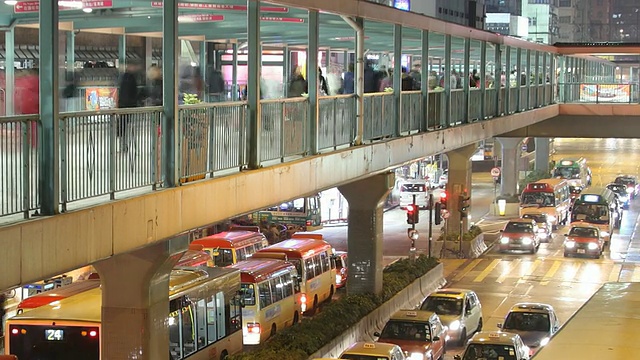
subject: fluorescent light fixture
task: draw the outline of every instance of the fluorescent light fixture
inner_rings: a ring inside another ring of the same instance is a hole
[[[82,8],[83,12],[88,13],[90,13],[94,10],[91,8],[83,8],[83,10]]]
[[[72,8],[81,9],[83,8],[83,4],[82,1],[67,1],[61,0],[63,1],[58,1],[58,5],[62,7]]]
[[[5,0],[4,2],[6,5],[15,6],[17,4],[17,0]]]

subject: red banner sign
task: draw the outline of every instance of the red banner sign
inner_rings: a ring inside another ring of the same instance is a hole
[[[272,22],[281,22],[300,23],[304,23],[306,19],[300,18],[293,18],[273,17],[268,17],[264,16],[266,17],[261,17],[261,21]]]
[[[178,4],[178,8],[187,9],[204,9],[208,10],[231,11],[247,11],[247,5],[216,4],[206,3],[196,3],[180,2]],[[288,13],[288,8],[286,7],[261,6],[261,12],[269,12]],[[163,7],[163,1],[152,1],[150,6],[161,8]]]
[[[59,5],[59,10],[64,11],[76,10],[80,10],[84,8],[96,9],[109,8],[113,7],[113,0],[81,0],[75,1],[78,5],[76,6],[65,6]],[[30,1],[18,1],[14,6],[14,12],[18,13],[39,12],[39,1],[35,0]]]
[[[182,15],[178,16],[178,22],[185,23],[194,23],[207,22],[211,22],[224,21],[224,15],[202,14],[190,14],[188,15]]]

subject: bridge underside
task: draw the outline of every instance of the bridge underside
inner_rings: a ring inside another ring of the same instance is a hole
[[[501,137],[554,137],[577,138],[640,138],[640,112],[637,104],[560,104],[559,109],[559,116],[526,126],[501,135]]]

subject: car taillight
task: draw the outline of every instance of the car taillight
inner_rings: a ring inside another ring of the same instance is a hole
[[[302,304],[306,304],[307,301],[306,294],[301,294],[300,300]]]
[[[259,323],[250,323],[248,324],[247,325],[247,331],[250,333],[256,334],[260,334],[261,330],[260,325]]]

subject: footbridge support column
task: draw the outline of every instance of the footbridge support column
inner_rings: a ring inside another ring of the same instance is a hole
[[[471,197],[471,177],[472,173],[471,164],[471,156],[478,150],[478,144],[475,143],[470,145],[450,151],[446,153],[448,160],[448,180],[446,188],[447,200],[447,209],[449,213],[449,217],[446,222],[447,232],[449,234],[464,232],[468,231],[468,217],[462,215],[459,209],[459,198],[461,195],[465,197]]]
[[[382,291],[383,249],[383,207],[388,194],[395,184],[395,173],[386,173],[377,175],[339,187],[338,189],[348,201],[349,206],[348,219],[349,217],[347,249],[350,255],[347,288],[347,294],[369,293],[378,294]]]
[[[109,258],[94,264],[100,276],[102,291],[102,332],[101,339],[102,359],[137,359],[144,360],[167,359],[169,350],[169,329],[167,319],[169,312],[169,278],[171,270],[182,254],[182,251],[172,251],[172,242],[166,242]],[[187,243],[183,241],[183,248],[187,248]]]
[[[506,196],[504,197],[518,195],[517,185],[518,181],[518,161],[520,157],[520,146],[522,139],[520,138],[495,138],[501,143],[501,173],[500,196]]]
[[[549,138],[535,138],[535,170],[537,171],[550,172],[549,165],[549,159],[550,147]]]

